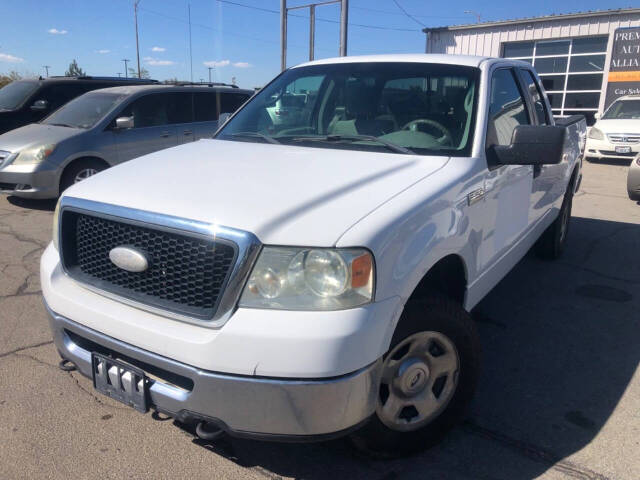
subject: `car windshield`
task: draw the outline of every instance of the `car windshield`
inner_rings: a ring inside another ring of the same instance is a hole
[[[21,105],[37,90],[39,83],[35,81],[14,81],[1,88],[0,89],[0,110],[13,110],[17,108]]]
[[[370,63],[347,63],[305,66],[287,70],[261,91],[225,125],[216,138],[224,140],[288,144],[305,146],[433,155],[468,155],[472,144],[477,85],[479,70],[471,67],[443,64],[374,62]]]
[[[117,105],[126,95],[121,94],[98,92],[89,92],[74,99],[44,119],[41,123],[45,124],[87,129],[92,127]]]
[[[613,103],[603,116],[602,119],[640,119],[640,99],[635,99],[633,100],[619,100]]]

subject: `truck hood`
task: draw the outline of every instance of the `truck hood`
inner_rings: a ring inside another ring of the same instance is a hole
[[[389,199],[443,167],[449,157],[408,155],[214,140],[202,140],[147,155],[107,170],[68,189],[64,195],[217,224],[252,232],[265,244],[313,246],[332,246],[345,231]]]
[[[19,152],[26,148],[50,144],[56,144],[75,135],[85,131],[85,130],[73,128],[56,126],[37,123],[33,123],[10,131],[0,135],[0,150],[8,151],[14,153]]]
[[[597,121],[594,127],[597,128],[605,133],[631,133],[638,134],[640,131],[640,119],[602,119]]]

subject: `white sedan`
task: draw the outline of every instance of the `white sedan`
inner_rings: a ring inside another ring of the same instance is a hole
[[[586,157],[593,159],[626,159],[630,160],[640,152],[640,96],[625,96],[618,99],[609,107],[589,132],[586,147]]]

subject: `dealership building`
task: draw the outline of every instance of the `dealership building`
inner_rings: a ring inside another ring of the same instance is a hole
[[[555,116],[586,115],[589,124],[594,123],[594,113],[603,111],[614,99],[627,94],[640,94],[640,8],[599,11],[480,23],[476,24],[426,28],[426,53],[461,54],[513,58],[523,60],[533,64],[540,76],[547,92]]]

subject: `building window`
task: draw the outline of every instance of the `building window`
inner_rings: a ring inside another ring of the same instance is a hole
[[[603,86],[604,70],[608,36],[585,37],[557,40],[547,40],[503,43],[503,57],[526,61],[534,66],[540,77],[547,92],[554,116],[564,117],[576,114],[584,114],[589,125],[595,122],[594,115],[597,111]]]

